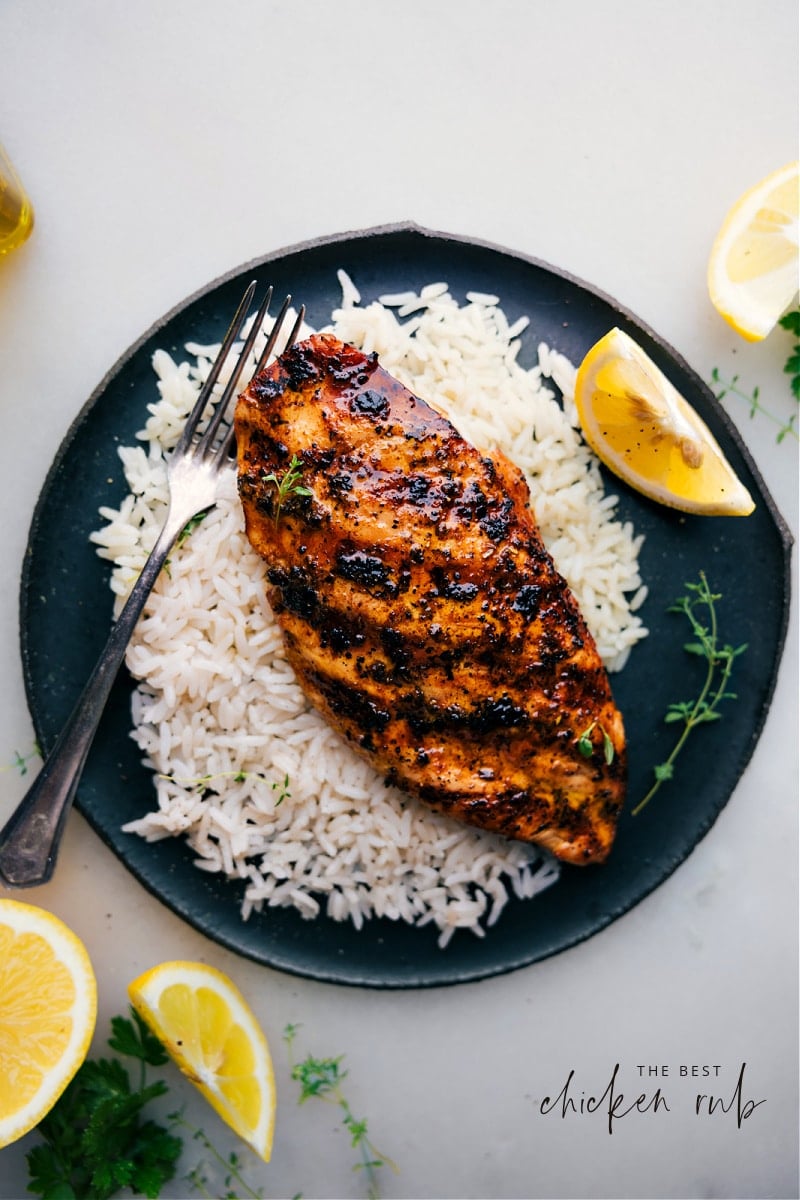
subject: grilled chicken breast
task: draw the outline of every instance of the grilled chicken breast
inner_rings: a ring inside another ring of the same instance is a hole
[[[269,601],[282,628],[289,660],[309,700],[387,779],[442,813],[503,835],[539,844],[575,865],[603,861],[611,847],[625,786],[625,746],[622,719],[613,702],[606,673],[574,597],[544,548],[529,506],[528,487],[520,471],[499,453],[485,454],[466,442],[446,418],[391,377],[372,356],[323,333],[297,344],[250,383],[236,409],[239,487],[249,541],[268,563]]]

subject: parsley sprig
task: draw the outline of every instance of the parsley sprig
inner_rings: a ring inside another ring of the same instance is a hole
[[[147,1083],[146,1067],[164,1065],[169,1059],[160,1042],[153,1036],[135,1012],[132,1020],[120,1017],[112,1018],[112,1035],[108,1043],[112,1050],[139,1062],[138,1081],[132,1081],[128,1070],[119,1058],[86,1059],[58,1101],[37,1127],[45,1143],[33,1147],[26,1157],[30,1175],[28,1190],[48,1200],[68,1200],[73,1197],[89,1200],[106,1200],[123,1187],[150,1198],[158,1196],[164,1183],[173,1178],[183,1142],[173,1132],[143,1115],[150,1102],[166,1094],[168,1087],[161,1079]]]
[[[800,308],[795,308],[784,315],[779,321],[779,325],[793,336],[794,344],[792,350],[784,366],[784,372],[790,376],[790,388],[795,398],[800,402]]]
[[[294,1062],[292,1055],[293,1046],[299,1026],[291,1024],[286,1026],[283,1036],[288,1048],[292,1078],[300,1085],[299,1105],[312,1098],[316,1098],[338,1105],[343,1115],[343,1123],[350,1135],[352,1147],[359,1151],[360,1159],[354,1165],[354,1170],[364,1172],[367,1182],[367,1193],[369,1200],[379,1200],[378,1177],[377,1172],[384,1166],[398,1172],[396,1164],[384,1154],[378,1151],[368,1136],[367,1119],[357,1119],[353,1114],[342,1087],[348,1072],[342,1068],[343,1056],[324,1058],[316,1058],[310,1055],[300,1062]]]
[[[28,1191],[47,1200],[106,1200],[124,1190],[155,1200],[164,1184],[173,1178],[185,1144],[178,1131],[183,1129],[199,1142],[224,1174],[224,1194],[217,1182],[210,1181],[202,1161],[185,1178],[202,1196],[259,1197],[242,1176],[240,1158],[233,1152],[227,1159],[215,1148],[205,1133],[186,1122],[181,1112],[170,1113],[164,1126],[150,1116],[152,1102],[166,1095],[169,1089],[164,1079],[148,1080],[148,1069],[168,1065],[170,1057],[133,1008],[130,1018],[117,1016],[111,1019],[112,1034],[107,1043],[116,1054],[132,1061],[133,1077],[121,1057],[86,1059],[57,1102],[36,1128],[43,1141],[26,1154],[29,1173]]]
[[[281,476],[272,473],[262,476],[263,484],[272,484],[276,489],[276,496],[273,515],[274,521],[277,525],[286,502],[292,497],[297,496],[303,497],[312,495],[312,490],[300,483],[302,477],[303,463],[297,456],[293,454],[287,469]]]
[[[718,708],[723,701],[736,699],[736,694],[728,690],[735,659],[747,649],[746,643],[733,648],[730,644],[720,645],[716,604],[722,597],[721,593],[712,593],[705,575],[701,570],[698,582],[685,583],[686,593],[670,605],[667,611],[684,615],[689,622],[694,638],[683,646],[687,653],[704,659],[706,664],[705,678],[697,696],[691,700],[670,703],[664,719],[667,724],[680,723],[682,727],[679,737],[667,759],[654,767],[654,782],[649,790],[632,811],[635,816],[645,807],[664,783],[673,777],[675,762],[690,735],[699,725],[719,720],[722,715]]]

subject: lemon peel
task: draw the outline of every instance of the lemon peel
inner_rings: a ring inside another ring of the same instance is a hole
[[[575,401],[581,428],[590,446],[609,469],[642,494],[664,505],[697,515],[746,516],[756,507],[750,493],[737,477],[707,425],[632,337],[615,327],[589,349],[578,369],[575,388]]]
[[[270,1160],[274,1131],[276,1096],[273,1066],[266,1037],[240,991],[222,971],[200,962],[168,961],[151,968],[129,984],[128,993],[133,1006],[186,1077],[197,1087],[221,1118],[265,1161]]]
[[[0,1148],[11,1144],[33,1128],[51,1109],[86,1058],[95,1026],[97,1011],[97,984],[89,955],[81,939],[59,918],[39,907],[8,899],[0,899]]]
[[[707,268],[707,283],[711,302],[723,318],[744,338],[751,341],[761,341],[771,332],[798,292],[798,226],[800,219],[800,162],[795,161],[771,173],[743,194],[729,210],[713,243]]]

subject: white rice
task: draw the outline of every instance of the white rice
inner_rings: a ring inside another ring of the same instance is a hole
[[[359,926],[372,915],[437,927],[442,947],[460,927],[482,936],[499,916],[510,894],[529,899],[558,878],[558,864],[545,853],[441,818],[382,781],[307,703],[283,654],[281,635],[264,598],[265,564],[248,546],[232,469],[221,500],[170,558],[130,644],[126,665],[139,683],[133,698],[133,736],[155,776],[158,807],[124,828],[149,840],[182,835],[194,851],[198,868],[245,881],[242,917],[265,906],[293,906],[308,918],[323,912]],[[516,363],[524,318],[510,327],[496,296],[472,292],[460,307],[442,282],[362,307],[355,283],[340,271],[343,300],[330,326],[340,337],[378,354],[384,367],[446,413],[464,436],[484,449],[499,447],[525,471],[543,538],[575,593],[609,670],[619,670],[645,630],[634,611],[646,596],[636,563],[641,539],[615,517],[616,497],[604,496],[598,466],[577,431],[571,396],[576,369],[562,356],[541,344],[538,366],[528,371]],[[167,498],[164,456],[175,443],[217,348],[191,344],[183,363],[158,350],[152,359],[159,393],[137,446],[119,449],[129,490],[119,510],[101,508],[104,526],[91,537],[114,566],[111,581],[119,609],[158,534]],[[564,408],[544,380],[551,379],[564,396]]]

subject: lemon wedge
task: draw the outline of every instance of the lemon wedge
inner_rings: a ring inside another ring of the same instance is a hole
[[[639,492],[663,504],[693,514],[747,516],[756,507],[748,491],[738,479],[706,424],[644,351],[630,336],[615,327],[589,350],[577,371],[575,401],[581,426],[589,444],[604,464]]]
[[[708,288],[712,304],[731,326],[747,340],[759,341],[766,337],[791,303],[798,291],[798,228],[800,204],[800,163],[793,162],[768,176],[744,194],[730,209],[713,244],[708,265]]]
[[[196,1086],[219,1115],[265,1162],[270,1160],[273,1139],[276,1101],[273,1067],[267,1040],[248,1004],[231,980],[222,972],[204,963],[169,961],[148,970],[128,986],[131,1003],[183,1073]]]
[[[95,1027],[97,1008],[96,980],[86,948],[77,936],[59,919],[40,907],[0,898],[0,1148],[9,1145],[34,1127],[51,1109],[85,1059]]]

